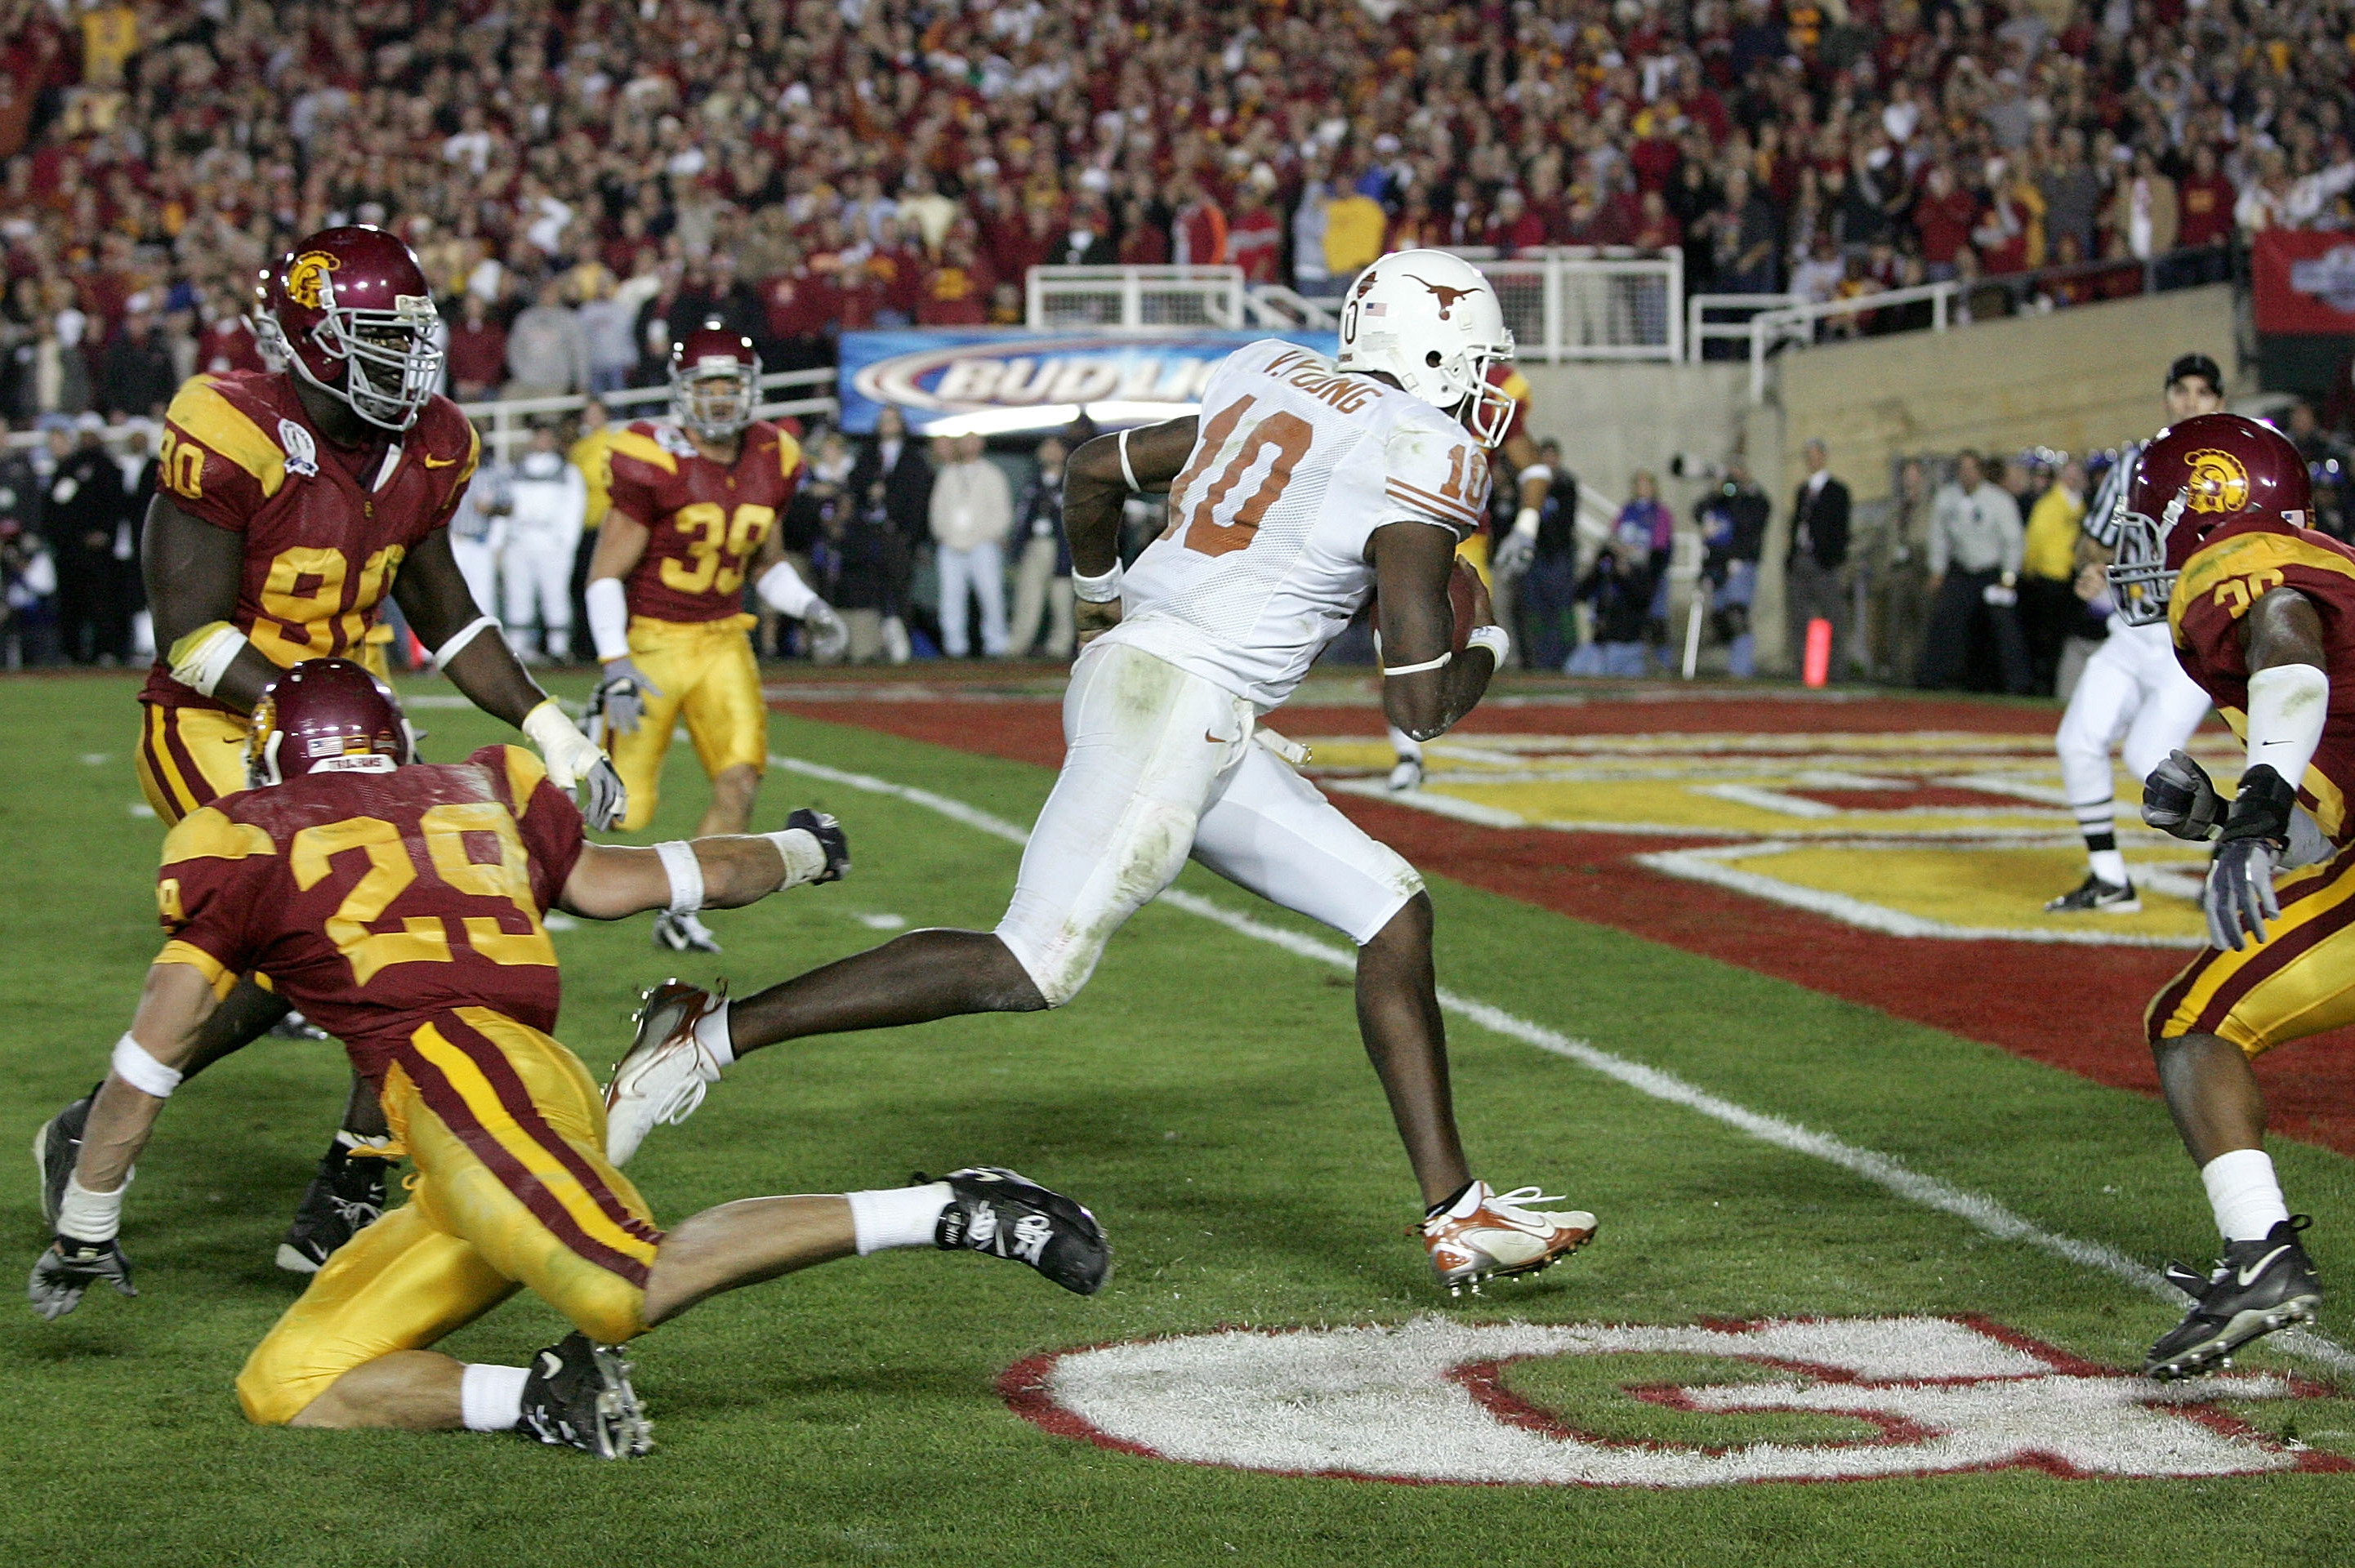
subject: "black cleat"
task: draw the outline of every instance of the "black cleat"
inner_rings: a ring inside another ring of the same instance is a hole
[[[2143,906],[2131,884],[2113,885],[2090,873],[2075,890],[2050,900],[2043,907],[2047,913],[2080,913],[2094,912],[2119,915],[2139,912]]]
[[[1086,1296],[1100,1291],[1112,1271],[1112,1251],[1100,1224],[1086,1207],[1002,1167],[968,1167],[941,1177],[955,1194],[937,1223],[934,1244],[943,1250],[969,1250],[1025,1263],[1064,1288]],[[929,1181],[918,1172],[915,1185]]]
[[[2296,1236],[2312,1224],[2309,1216],[2298,1215],[2275,1224],[2263,1240],[2230,1242],[2211,1275],[2204,1277],[2182,1265],[2170,1263],[2165,1276],[2196,1303],[2179,1326],[2154,1344],[2146,1359],[2145,1373],[2166,1382],[2230,1366],[2230,1357],[2238,1348],[2267,1333],[2312,1319],[2322,1298],[2318,1274]]]
[[[846,832],[834,816],[808,808],[802,808],[790,812],[783,831],[806,831],[816,839],[825,855],[825,870],[811,880],[814,885],[840,880],[851,868]]]
[[[298,1011],[291,1011],[268,1031],[275,1038],[304,1041],[326,1041],[332,1038],[325,1031],[311,1022]]]
[[[84,1129],[100,1086],[57,1114],[37,1130],[31,1150],[40,1173],[42,1207],[46,1223],[54,1228],[69,1180],[76,1167]]]
[[[534,1356],[523,1393],[521,1417],[515,1431],[545,1445],[572,1446],[602,1459],[642,1457],[652,1446],[652,1425],[629,1381],[630,1366],[618,1348],[596,1344],[577,1330]]]
[[[345,1147],[341,1141],[322,1160],[275,1257],[278,1267],[302,1274],[315,1273],[334,1252],[382,1215],[387,1195],[387,1160]]]

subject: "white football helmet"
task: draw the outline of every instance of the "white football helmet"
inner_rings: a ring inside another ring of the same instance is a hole
[[[1459,418],[1482,446],[1494,447],[1504,438],[1517,407],[1510,396],[1487,380],[1491,365],[1511,361],[1516,348],[1493,288],[1475,267],[1448,252],[1420,248],[1384,256],[1365,270],[1351,286],[1340,319],[1337,366],[1343,371],[1386,372],[1408,393]]]

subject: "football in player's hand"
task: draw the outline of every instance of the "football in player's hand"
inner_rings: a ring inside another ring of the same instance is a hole
[[[1449,599],[1454,619],[1453,652],[1459,656],[1465,652],[1472,630],[1493,620],[1493,612],[1488,593],[1476,568],[1464,556],[1455,557],[1449,581]]]

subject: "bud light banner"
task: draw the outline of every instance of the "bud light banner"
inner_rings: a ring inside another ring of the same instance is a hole
[[[2261,334],[2355,334],[2355,233],[2286,229],[2267,229],[2255,236],[2252,253],[2252,278],[2255,323]]]
[[[1273,336],[1330,356],[1338,344],[1331,333],[1222,331],[1085,334],[1038,334],[1003,329],[960,331],[895,330],[845,333],[840,341],[838,380],[844,428],[853,433],[870,433],[883,405],[900,407],[915,433],[993,435],[1044,432],[1069,423],[1083,410],[1100,425],[1135,425],[1193,413],[1209,376],[1229,354],[1247,344]]]

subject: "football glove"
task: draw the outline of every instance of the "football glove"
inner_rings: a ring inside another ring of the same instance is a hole
[[[2203,767],[2179,748],[2155,768],[2144,782],[2141,814],[2145,823],[2187,842],[2208,842],[2224,814],[2223,803]]]
[[[604,674],[592,697],[592,707],[602,715],[608,733],[634,734],[644,717],[645,699],[663,694],[627,656],[604,664]]]
[[[1510,577],[1524,574],[1533,560],[1536,544],[1535,515],[1533,511],[1528,513],[1532,524],[1526,532],[1518,524],[1496,544],[1490,561],[1491,572],[1496,575]]]
[[[847,648],[849,638],[848,630],[834,609],[822,599],[813,599],[802,620],[810,642],[810,655],[817,662],[831,662],[840,658]]]
[[[75,1309],[90,1284],[101,1280],[110,1281],[120,1295],[134,1298],[138,1293],[132,1282],[131,1267],[116,1239],[89,1243],[60,1235],[37,1257],[28,1282],[28,1295],[34,1312],[51,1322]]]
[[[527,713],[520,727],[542,755],[551,784],[569,794],[577,786],[583,786],[582,813],[590,827],[599,832],[610,830],[626,810],[626,789],[602,750],[573,726],[552,698]]]
[[[2202,899],[2212,946],[2240,951],[2244,933],[2260,944],[2267,939],[2266,919],[2278,919],[2280,912],[2273,884],[2274,873],[2286,849],[2290,814],[2296,800],[2295,789],[2269,766],[2261,764],[2243,773],[2211,866]]]

